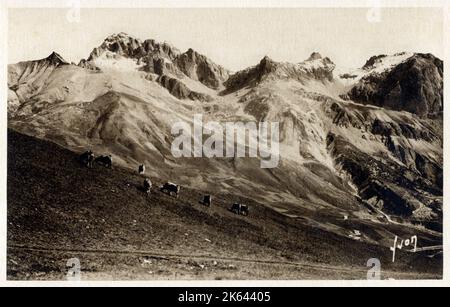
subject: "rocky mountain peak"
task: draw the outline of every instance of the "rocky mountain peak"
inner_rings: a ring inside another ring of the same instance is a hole
[[[170,44],[166,42],[161,43],[153,39],[148,39],[143,42],[142,46],[143,48],[143,52],[148,56],[159,56],[167,58],[171,60],[173,60],[181,54],[181,52],[176,48]]]
[[[312,61],[319,60],[323,58],[321,54],[317,52],[313,52],[307,60],[308,61]]]
[[[135,37],[124,32],[119,32],[121,33],[116,33],[112,34],[105,39],[105,41],[111,42],[118,41],[126,41],[135,40],[139,40],[139,39]]]
[[[105,39],[103,44],[109,46],[116,44],[123,46],[131,45],[135,47],[142,45],[142,41],[138,38],[123,32],[121,32],[117,34],[113,34],[109,36]]]
[[[101,56],[103,53],[107,51],[115,53],[119,55],[132,58],[139,54],[142,44],[140,40],[132,36],[122,32],[117,34],[113,34],[107,37],[101,45],[93,50],[89,56],[88,61],[93,60]]]
[[[191,57],[193,57],[197,55],[197,53],[194,49],[190,48],[186,51],[186,54],[190,56]]]
[[[106,38],[102,45],[94,49],[87,60],[81,60],[80,66],[91,69],[100,68],[97,62],[106,62],[103,60],[99,61],[95,60],[107,53],[113,53],[105,55],[107,62],[109,58],[117,59],[116,55],[135,60],[140,69],[151,73],[155,73],[161,76],[167,71],[174,75],[185,75],[192,79],[200,82],[213,89],[218,89],[224,81],[228,79],[230,72],[221,66],[214,63],[210,59],[190,48],[186,52],[182,53],[176,48],[166,42],[162,43],[158,42],[153,39],[149,39],[142,41],[132,36],[122,32],[123,33],[113,34]]]
[[[336,67],[335,63],[331,59],[327,57],[322,57],[322,55],[314,51],[307,60],[299,64],[298,66],[311,77],[317,80],[324,80],[333,81],[333,72]]]
[[[52,52],[45,60],[49,61],[52,65],[64,65],[69,64],[62,56],[55,52]]]
[[[183,59],[180,61],[184,62],[189,61],[189,62],[193,62],[208,61],[207,57],[203,55],[202,55],[193,49],[191,48],[190,47],[187,51],[179,56],[179,59]]]
[[[178,68],[186,75],[191,78],[200,82],[210,88],[214,89],[218,89],[222,83],[228,79],[229,75],[229,71],[219,65],[215,63],[205,56],[201,54],[191,48],[184,53],[179,55],[175,60]]]
[[[273,72],[277,69],[278,63],[273,60],[268,56],[265,56],[260,62],[258,66],[261,76],[265,74],[267,74]]]
[[[367,70],[374,67],[376,63],[381,63],[383,59],[387,57],[387,55],[376,55],[378,56],[373,56],[367,61],[363,67],[363,69]]]
[[[313,52],[308,59],[301,63],[299,64],[303,64],[307,66],[309,65],[313,65],[312,63],[317,66],[318,65],[326,65],[335,66],[334,62],[328,57],[323,57],[320,53],[316,52]]]

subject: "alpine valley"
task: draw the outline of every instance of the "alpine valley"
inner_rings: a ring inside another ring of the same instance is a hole
[[[11,145],[19,138],[31,138],[26,142],[40,142],[79,154],[90,147],[95,153],[113,154],[115,166],[110,175],[121,179],[117,170],[134,172],[141,163],[147,166],[146,176],[157,182],[173,181],[186,188],[183,193],[211,194],[230,201],[222,204],[224,211],[209,213],[197,223],[215,227],[218,220],[234,218],[225,208],[238,198],[251,204],[248,218],[238,217],[244,224],[236,227],[245,239],[263,248],[278,240],[280,245],[272,248],[274,259],[361,267],[364,271],[367,259],[381,257],[389,266],[393,238],[417,235],[419,248],[442,245],[443,163],[443,62],[431,54],[407,53],[373,56],[362,68],[346,69],[339,67],[329,58],[314,52],[308,59],[297,63],[277,62],[266,56],[253,66],[234,73],[193,49],[183,52],[168,44],[149,39],[144,41],[124,33],[110,36],[78,64],[70,64],[55,52],[45,59],[8,65],[8,125]],[[261,168],[259,158],[174,158],[171,149],[173,124],[182,120],[192,125],[195,114],[202,114],[204,122],[278,122],[280,129],[280,162],[278,168]],[[50,224],[69,217],[62,213],[37,230],[24,224],[24,217],[34,213],[14,189],[9,187],[8,219],[12,221],[8,233],[9,240],[14,242],[22,231],[32,236],[37,232],[50,234],[38,244],[52,241]],[[431,251],[413,254],[407,252],[392,271],[431,273],[440,276],[442,252]],[[249,247],[252,255],[237,240],[244,240],[241,235],[218,229],[217,238],[225,235],[230,257],[257,257],[259,247]],[[8,176],[13,184],[18,171],[10,165]],[[212,243],[204,243],[210,254],[221,249]],[[325,274],[314,272],[304,278],[331,277]],[[11,149],[9,160],[14,161],[17,149]],[[127,242],[126,246],[146,246],[144,241],[139,244]],[[276,275],[272,278],[295,278],[299,276]],[[168,233],[177,232],[178,228],[195,226],[174,226]],[[181,195],[179,207],[189,205]],[[54,154],[49,150],[46,155],[50,163]],[[38,155],[32,148],[23,154]],[[351,253],[362,253],[356,262]],[[269,277],[262,273],[248,278]],[[199,211],[207,210],[192,201]],[[168,220],[160,220],[167,225],[174,225]],[[272,255],[261,249],[261,255]],[[225,273],[224,278],[236,277]],[[202,233],[199,225],[195,232]]]

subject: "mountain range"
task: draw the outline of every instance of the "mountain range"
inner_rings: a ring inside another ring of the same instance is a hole
[[[342,69],[329,58],[314,52],[307,60],[297,63],[277,62],[266,56],[254,66],[234,73],[192,49],[182,52],[169,44],[148,40],[143,41],[124,33],[110,36],[78,64],[70,64],[55,52],[45,59],[8,65],[8,127],[27,135],[51,141],[76,152],[91,148],[98,153],[112,153],[115,163],[134,169],[143,162],[148,168],[148,176],[171,181],[211,193],[228,193],[251,198],[288,217],[329,232],[348,237],[352,227],[332,222],[348,217],[381,225],[399,223],[438,233],[442,231],[443,147],[443,62],[431,54],[405,53],[373,56],[362,68]],[[242,158],[201,159],[173,157],[170,150],[172,125],[181,120],[192,124],[194,114],[203,114],[205,121],[232,122],[267,121],[280,123],[280,166],[273,169],[261,169],[258,159]],[[391,238],[380,238],[379,233],[367,231],[359,240],[389,246]]]

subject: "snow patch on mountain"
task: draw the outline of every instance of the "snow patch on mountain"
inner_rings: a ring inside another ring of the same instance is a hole
[[[124,57],[115,53],[108,51],[106,51],[97,57],[92,62],[103,71],[112,70],[116,70],[124,72],[133,72],[141,70],[145,65],[144,63],[138,64],[137,60],[129,58]]]
[[[365,65],[361,68],[354,68],[336,67],[334,74],[335,78],[340,82],[347,88],[355,85],[365,77],[371,74],[382,74],[387,72],[391,70],[400,64],[412,57],[415,54],[405,52],[396,54],[390,56],[386,55],[375,56],[368,60]]]

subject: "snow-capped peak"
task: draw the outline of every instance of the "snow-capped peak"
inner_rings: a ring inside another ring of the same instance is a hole
[[[392,55],[383,55],[375,56],[369,59],[363,67],[362,69],[366,71],[375,72],[381,73],[386,70],[398,65],[408,59],[412,57],[414,53],[401,52],[403,53],[399,53]]]
[[[414,53],[403,52],[392,55],[380,55],[371,57],[362,68],[355,69],[351,69],[345,68],[340,67],[335,70],[335,77],[341,81],[344,85],[348,86],[352,86],[358,82],[365,77],[372,74],[382,74],[390,70],[414,56]]]

